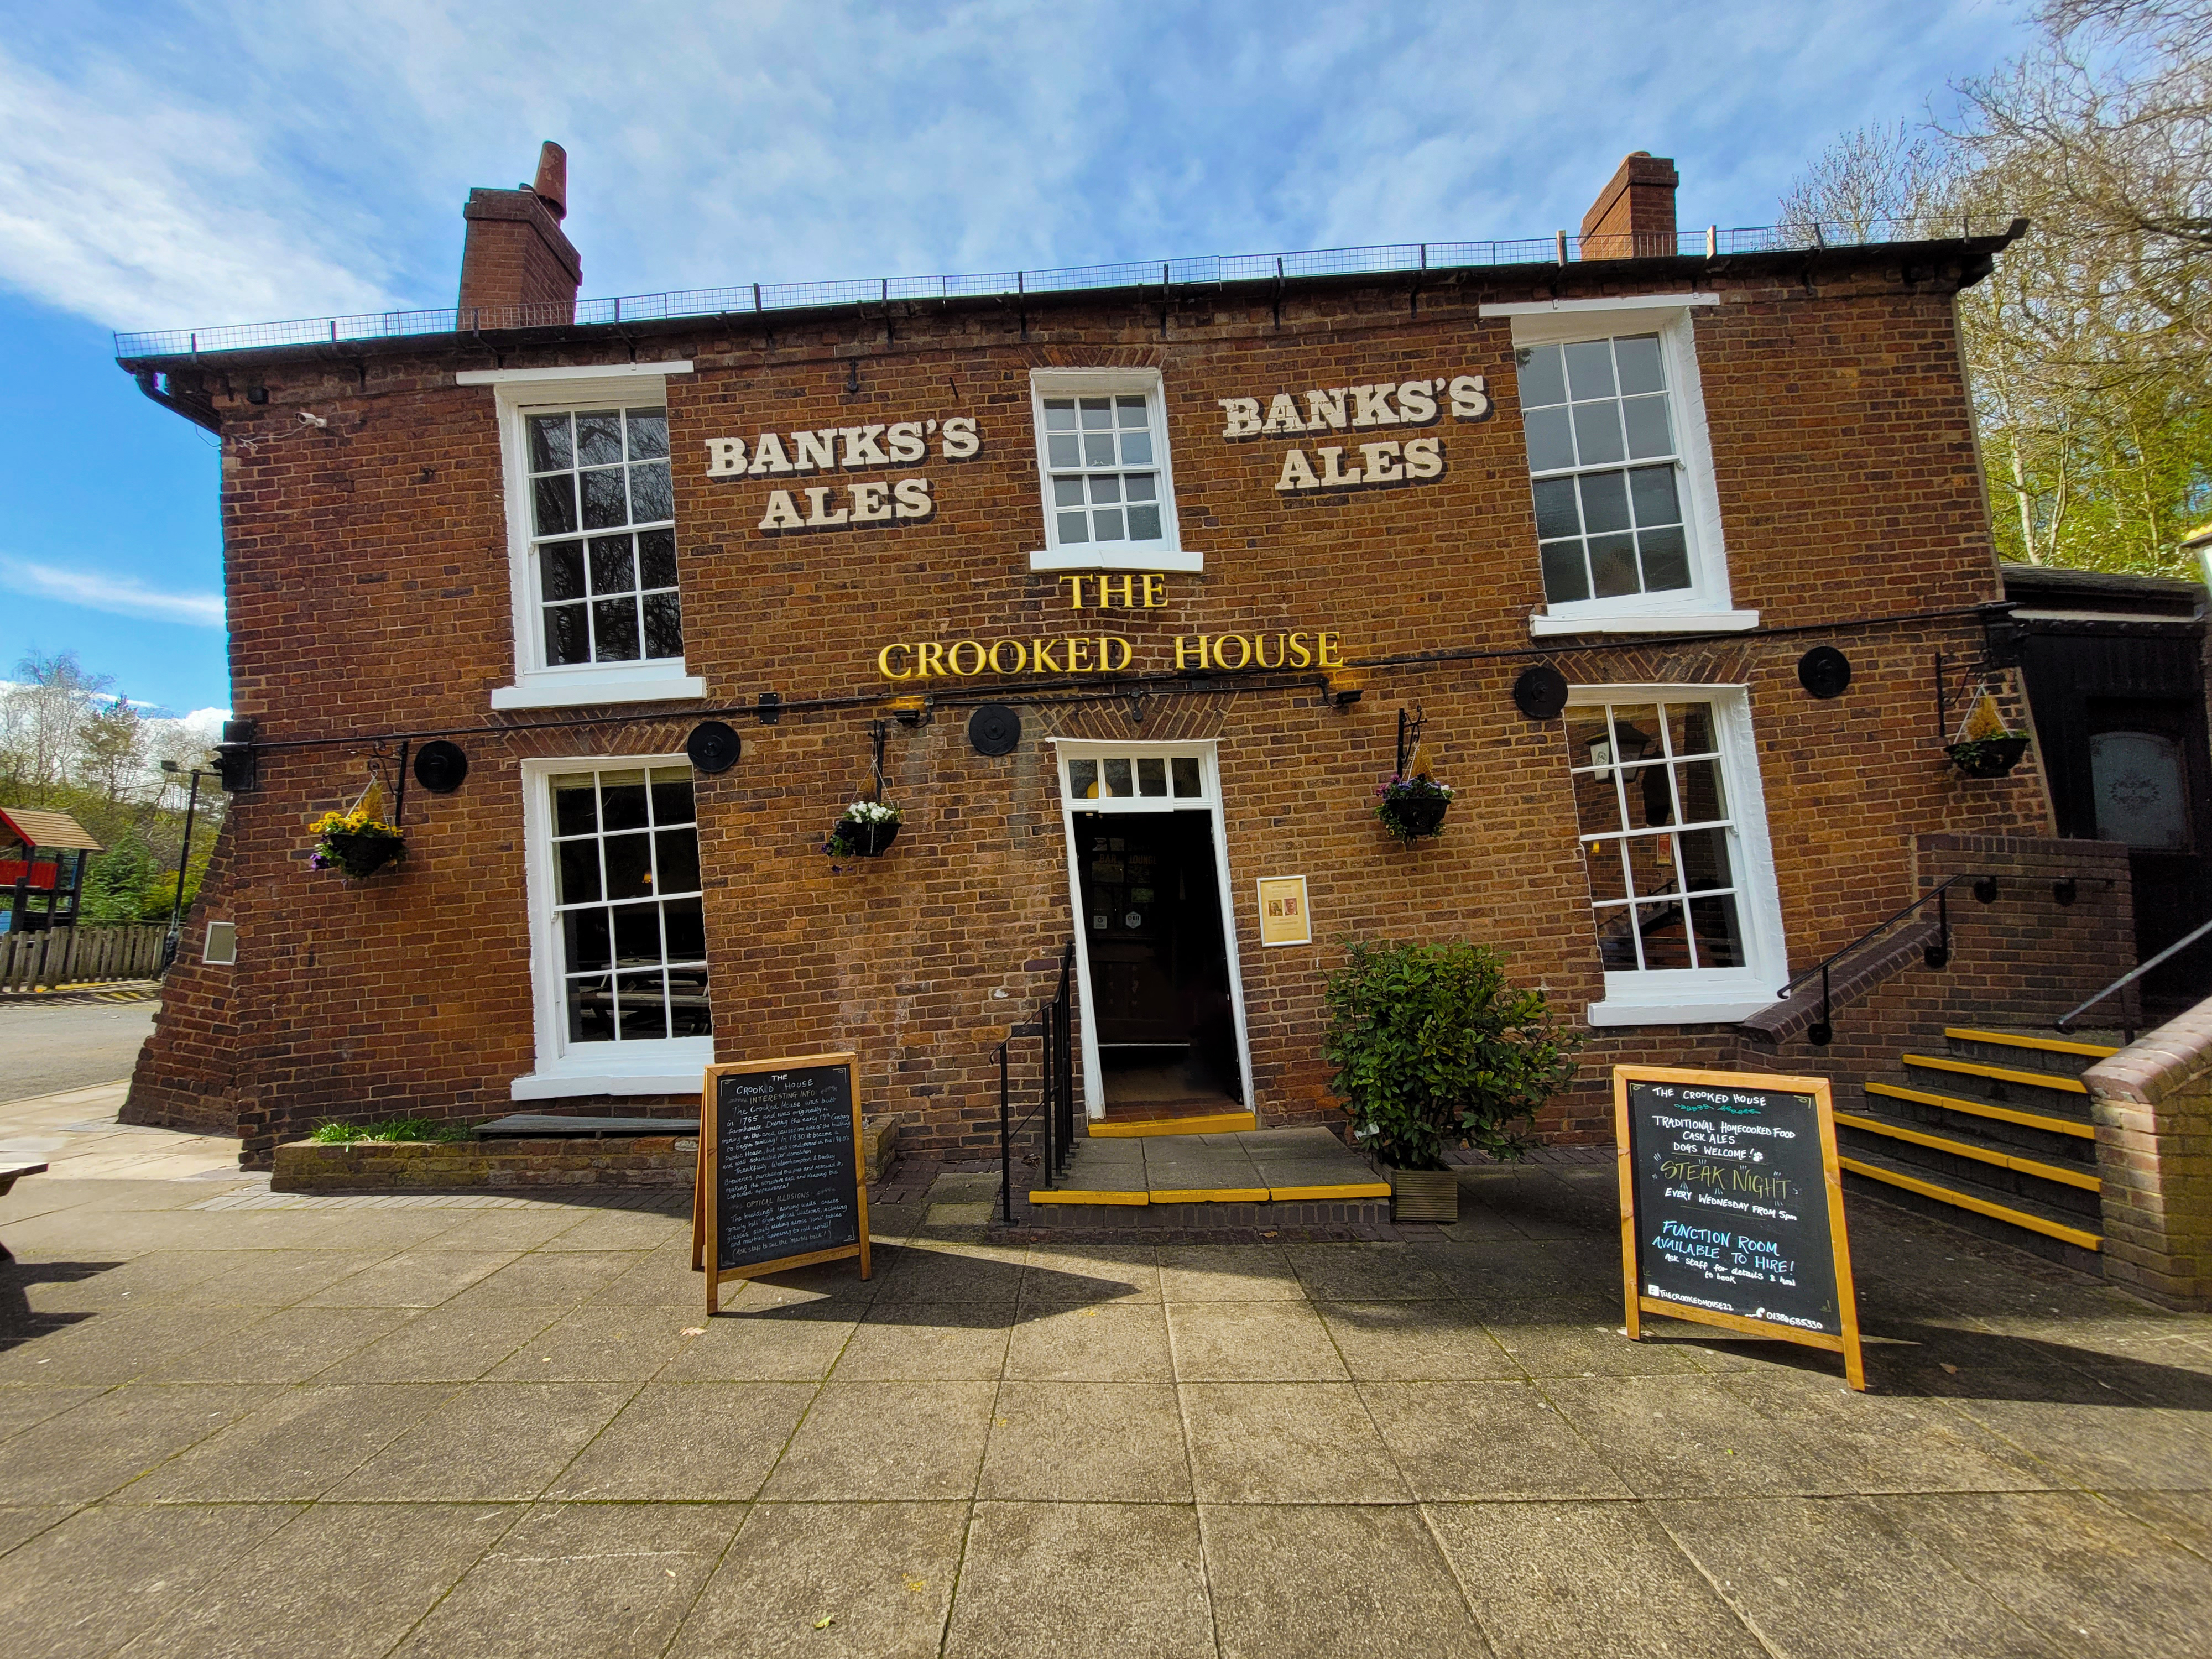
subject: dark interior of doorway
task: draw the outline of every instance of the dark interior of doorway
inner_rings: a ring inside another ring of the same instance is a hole
[[[1210,811],[1185,810],[1137,813],[1077,813],[1074,828],[1083,913],[1079,921],[1085,943],[1108,1119],[1172,1118],[1239,1108],[1243,1096]]]

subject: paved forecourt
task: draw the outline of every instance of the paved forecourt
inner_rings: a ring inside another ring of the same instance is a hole
[[[2212,1321],[2160,1313],[2060,1269],[1869,1204],[1850,1212],[1873,1392],[1850,1395],[1832,1356],[1672,1325],[1639,1346],[1621,1338],[1613,1173],[1605,1163],[1466,1170],[1463,1219],[1406,1242],[1340,1244],[987,1246],[960,1177],[877,1210],[876,1278],[844,1263],[727,1289],[726,1316],[707,1321],[683,1212],[493,1197],[318,1198],[271,1194],[252,1180],[38,1176],[0,1203],[0,1236],[22,1259],[0,1273],[0,1650],[16,1659],[64,1655],[2197,1655],[2212,1613]]]

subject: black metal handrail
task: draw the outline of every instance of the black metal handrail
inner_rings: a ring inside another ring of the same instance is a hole
[[[1042,1042],[1039,1105],[1018,1124],[1011,1121],[1010,1048],[1018,1029],[998,1045],[1002,1218],[1012,1225],[1012,1143],[1015,1135],[1042,1119],[1044,1139],[1043,1180],[1048,1188],[1062,1175],[1073,1146],[1074,1127],[1073,1043],[1072,1040],[1074,946],[1072,942],[1062,951],[1059,984],[1054,997],[1040,1004],[1036,1031]]]
[[[2064,1034],[2071,1031],[2075,1023],[2086,1011],[2125,988],[2208,934],[2212,934],[2212,921],[2208,921],[2124,975],[2054,1022],[2054,1029]],[[2134,1041],[2134,1026],[2127,1019],[2124,1004],[2122,1012],[2122,1029],[2124,1043]]]
[[[1935,888],[1870,928],[1816,965],[1796,975],[1780,989],[1777,1000],[1784,1000],[1817,975],[1822,987],[1820,1018],[1806,1029],[1807,1039],[1816,1047],[1825,1047],[1832,1039],[1831,970],[1837,963],[1865,947],[1881,934],[1932,901],[1937,905],[1941,931],[1939,941],[1923,947],[1923,960],[1929,968],[1940,969],[1948,965],[1950,953],[1950,928],[1948,909],[1948,890],[1960,883],[1972,881],[1975,898],[1984,905],[1994,902],[1998,894],[1996,876],[1985,872],[1962,872],[1947,878]]]

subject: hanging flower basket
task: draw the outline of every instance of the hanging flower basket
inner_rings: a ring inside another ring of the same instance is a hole
[[[879,802],[861,801],[848,806],[830,836],[824,849],[831,858],[878,857],[887,851],[896,839],[903,815],[899,809]]]
[[[2031,739],[2024,733],[2007,733],[1964,740],[1947,745],[1946,753],[1954,765],[1966,776],[1980,779],[2002,777],[2011,773],[2023,758]]]
[[[1407,842],[1438,836],[1448,808],[1455,793],[1452,788],[1424,776],[1407,778],[1394,775],[1376,788],[1375,815],[1393,836]]]
[[[316,848],[310,860],[310,867],[316,870],[337,869],[349,878],[363,880],[387,865],[404,857],[405,845],[402,831],[370,816],[364,808],[356,807],[350,813],[328,812],[311,827],[318,838]]]

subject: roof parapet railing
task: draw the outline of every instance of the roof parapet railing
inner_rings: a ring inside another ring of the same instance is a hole
[[[2063,1034],[2070,1032],[2078,1018],[2091,1008],[2124,988],[2198,940],[2212,933],[2212,920],[2207,921],[2124,975],[2054,1022],[2054,1029]],[[2124,1042],[2134,1041],[2134,1027],[2126,1021],[2124,1005],[2122,1030]]]
[[[732,286],[555,304],[472,307],[466,324],[459,307],[385,311],[345,317],[304,319],[192,330],[115,333],[116,356],[131,360],[316,345],[331,349],[364,341],[479,331],[688,319],[850,305],[1038,295],[1044,293],[1213,286],[1298,276],[1407,275],[1505,265],[1569,264],[1620,253],[1620,235],[1586,239],[1561,233],[1541,238],[1405,244],[1122,263],[1046,270]],[[2017,233],[2020,222],[1987,216],[1697,228],[1675,234],[1674,256],[1714,259],[1745,254],[1826,251],[1882,243],[1936,241]]]

